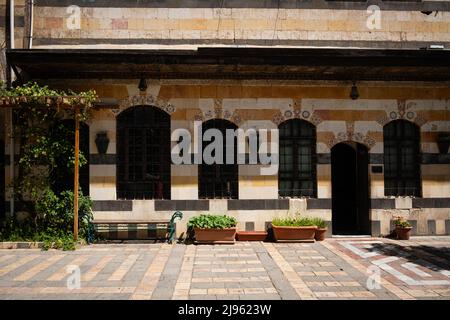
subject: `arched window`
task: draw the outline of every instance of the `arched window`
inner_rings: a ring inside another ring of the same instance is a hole
[[[55,169],[51,173],[52,187],[55,193],[59,194],[64,191],[73,191],[74,187],[74,175],[70,168],[67,167],[67,155],[62,154],[61,157],[56,159],[57,165]],[[86,157],[87,163],[80,167],[79,172],[79,185],[82,191],[83,195],[89,195],[89,158],[90,154],[89,141],[89,127],[85,122],[80,122],[80,150],[84,157]],[[69,141],[72,146],[74,145],[75,125],[74,120],[70,119],[64,119],[57,123],[51,130],[52,131],[51,135],[55,137],[66,137],[67,141]]]
[[[136,106],[123,111],[117,118],[117,199],[170,199],[170,169],[171,165],[170,146],[170,116],[163,111],[155,107],[147,106]]]
[[[316,151],[316,129],[314,125],[306,121],[298,119],[292,119],[284,122],[279,125],[279,150],[280,162],[278,178],[279,182],[279,196],[284,197],[316,197],[317,189],[316,184],[316,164],[317,160]]]
[[[238,178],[237,149],[237,139],[230,143],[234,143],[234,159],[233,164],[226,164],[226,144],[231,142],[226,142],[226,130],[231,129],[236,130],[237,126],[230,121],[219,119],[212,119],[202,124],[202,129],[203,135],[209,129],[217,129],[222,133],[223,141],[223,160],[224,164],[206,164],[204,160],[203,160],[201,165],[199,165],[199,199],[216,199],[221,198],[234,199],[238,199]],[[202,144],[202,152],[211,142],[207,141]]]
[[[385,196],[414,196],[421,197],[420,161],[420,130],[418,126],[406,120],[395,120],[385,125],[383,130],[384,134],[384,170]]]

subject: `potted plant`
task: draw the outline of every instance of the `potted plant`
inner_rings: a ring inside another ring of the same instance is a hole
[[[265,231],[238,231],[236,235],[236,239],[239,241],[262,241],[266,240],[268,233]]]
[[[272,227],[274,235],[275,241],[279,242],[284,241],[293,241],[314,242],[314,238],[317,227],[314,223],[313,219],[309,218],[275,218],[272,222]]]
[[[314,218],[313,221],[317,228],[315,232],[315,240],[318,241],[323,241],[325,238],[325,234],[327,230],[326,223],[323,219],[319,218]]]
[[[402,240],[409,240],[412,227],[411,225],[408,221],[401,217],[397,217],[394,221],[396,236],[397,234],[397,239]]]
[[[450,144],[450,133],[448,132],[439,132],[437,138],[437,144],[439,149],[439,153],[444,154],[448,153],[448,151]]]
[[[210,243],[214,244],[219,243],[234,243],[235,239],[237,222],[236,218],[230,216],[222,215],[218,215],[202,214],[202,215],[193,217],[189,220],[188,224],[188,228],[192,228],[194,230],[196,242],[199,243]]]

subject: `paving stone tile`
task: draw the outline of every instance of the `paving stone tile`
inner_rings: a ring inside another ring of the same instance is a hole
[[[322,243],[306,244],[265,244],[256,242],[226,246],[194,246],[154,244],[139,245],[133,244],[93,245],[74,252],[63,253],[59,251],[49,252],[34,251],[18,252],[9,257],[12,251],[0,252],[0,299],[105,299],[228,299],[286,299],[297,300],[301,298],[338,299],[450,299],[449,285],[411,286],[383,271],[383,285],[380,290],[369,290],[365,287],[368,276],[366,269],[371,262],[370,258],[358,257],[339,244],[346,240],[328,239]],[[387,256],[394,255],[401,259],[391,265],[399,269],[403,263],[424,259],[441,267],[450,264],[442,257],[436,256],[436,250],[447,250],[450,237],[425,238],[408,242],[409,247],[418,243],[434,249],[424,253],[417,251],[416,256],[400,250],[386,250]],[[82,273],[82,290],[75,292],[67,292],[64,269],[72,261],[79,261]],[[448,279],[436,271],[420,265],[434,279]],[[414,279],[421,278],[411,270],[398,269]],[[48,258],[63,254],[63,258],[53,263]],[[382,239],[383,246],[397,242],[393,240]],[[126,259],[134,255],[134,263],[125,264]],[[370,241],[374,239],[353,240],[351,242]],[[30,260],[28,252],[36,256]],[[148,273],[149,268],[154,268],[155,272]],[[147,272],[147,281],[142,280]],[[139,285],[140,291],[134,292]],[[270,254],[267,248],[273,248]],[[23,281],[14,281],[18,277]]]

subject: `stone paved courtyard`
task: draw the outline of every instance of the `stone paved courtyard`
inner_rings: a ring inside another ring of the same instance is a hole
[[[334,238],[312,244],[286,243],[238,242],[234,245],[178,245],[158,244],[100,244],[84,247],[74,252],[27,250],[0,250],[0,299],[260,299],[450,299],[450,237],[415,237],[408,241],[373,238]],[[78,273],[70,274],[71,266],[79,266],[82,286],[78,289],[68,289],[67,280]],[[369,290],[367,284],[373,284],[379,270],[382,284]]]

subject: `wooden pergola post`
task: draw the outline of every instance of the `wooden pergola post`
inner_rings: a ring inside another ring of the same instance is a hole
[[[78,240],[78,204],[79,192],[78,194],[79,186],[79,107],[77,106],[74,111],[75,111],[75,149],[74,172],[74,240]]]

